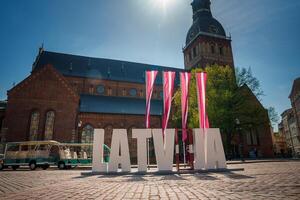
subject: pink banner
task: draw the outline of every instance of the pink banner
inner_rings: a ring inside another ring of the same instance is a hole
[[[204,129],[209,128],[209,121],[208,116],[206,110],[206,90],[207,74],[203,72],[199,73],[196,73],[197,90],[198,102],[199,120],[199,127]]]
[[[187,72],[184,72],[180,73],[181,91],[181,97],[182,123],[182,141],[184,142],[187,138],[187,128],[188,110],[188,102],[189,90],[189,86],[190,82],[191,74]]]
[[[146,107],[145,124],[146,128],[150,128],[150,110],[151,104],[150,104],[152,96],[153,90],[154,85],[156,77],[158,72],[156,71],[146,71]]]
[[[162,122],[162,126],[163,134],[165,134],[165,130],[167,127],[169,119],[171,108],[172,99],[174,87],[175,73],[176,72],[163,72],[163,95],[164,109]]]

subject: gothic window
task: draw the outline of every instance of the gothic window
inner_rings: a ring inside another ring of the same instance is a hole
[[[190,51],[188,55],[189,57],[189,63],[192,59],[192,53]]]
[[[113,130],[113,126],[109,124],[110,125],[106,125],[104,128],[105,133],[104,138],[104,143],[109,146],[111,146],[111,142]]]
[[[112,88],[108,88],[108,96],[111,96],[112,94]]]
[[[220,55],[224,55],[223,47],[220,46],[219,49]]]
[[[83,129],[82,131],[81,138],[81,143],[92,143],[93,141],[94,128],[90,125],[86,125]]]
[[[210,47],[211,49],[211,53],[214,54],[215,52],[215,47],[212,43]]]
[[[94,93],[94,89],[93,85],[90,85],[89,89],[89,93],[92,94]]]
[[[247,131],[246,136],[247,145],[251,145],[252,143],[251,134],[252,133],[248,132]]]
[[[38,130],[40,117],[40,113],[38,111],[34,111],[34,113],[33,111],[30,118],[30,122],[29,139],[31,141],[36,141],[38,138]]]
[[[44,139],[47,140],[52,140],[53,138],[54,123],[55,117],[55,112],[53,111],[48,111],[46,114],[45,130],[45,135]]]
[[[126,90],[125,87],[122,91],[122,96],[126,96]]]
[[[143,97],[144,95],[144,94],[143,90],[140,90],[140,97]]]
[[[195,46],[193,49],[193,57],[196,57],[197,56],[197,52]]]

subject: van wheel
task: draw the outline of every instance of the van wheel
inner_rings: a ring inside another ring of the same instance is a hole
[[[59,162],[58,167],[61,171],[62,170],[66,168],[66,166],[64,162]]]
[[[49,168],[49,166],[50,165],[46,164],[42,166],[42,169],[45,170]]]
[[[14,170],[16,170],[20,167],[17,165],[13,165],[12,168]]]
[[[30,162],[29,166],[30,170],[35,170],[37,166],[35,162],[36,161],[31,161],[33,162]]]
[[[4,166],[1,162],[0,164],[0,170],[3,170],[4,168]]]

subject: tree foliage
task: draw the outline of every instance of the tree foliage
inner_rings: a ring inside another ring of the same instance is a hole
[[[247,126],[249,123],[252,126],[259,125],[259,123],[266,123],[261,121],[266,114],[266,110],[261,105],[251,91],[256,91],[256,95],[261,95],[262,93],[260,89],[258,80],[252,76],[251,70],[244,70],[235,77],[235,72],[230,66],[223,67],[216,65],[213,66],[204,68],[207,74],[207,110],[211,127],[220,128],[223,135],[225,149],[230,152],[231,141],[235,133],[237,133],[237,129],[236,118],[241,122],[241,126]],[[203,71],[203,69],[194,69],[191,71],[192,75],[190,86],[188,128],[195,128],[199,127],[198,107],[196,85],[195,73]],[[175,113],[172,119],[173,125],[177,127],[181,127],[181,92],[179,88],[175,94]]]
[[[241,87],[246,84],[251,90],[256,97],[261,100],[261,96],[265,95],[261,88],[260,83],[260,81],[255,77],[253,75],[251,68],[249,67],[248,69],[244,68],[236,68],[236,80],[238,87]]]
[[[268,115],[271,122],[273,126],[277,124],[279,121],[279,116],[274,107],[269,107],[268,110]]]

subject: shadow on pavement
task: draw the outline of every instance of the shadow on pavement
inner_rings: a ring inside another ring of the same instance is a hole
[[[200,180],[208,180],[212,181],[215,180],[219,180],[217,177],[211,176],[208,174],[197,174],[195,177]]]
[[[226,172],[222,174],[226,175],[225,176],[231,179],[237,179],[235,180],[246,179],[251,179],[255,178],[250,176],[239,174],[238,174],[231,172]]]

